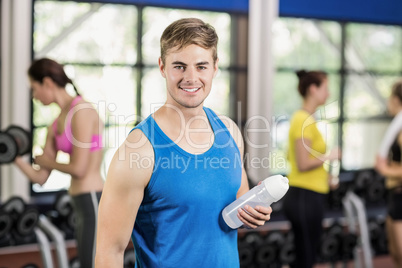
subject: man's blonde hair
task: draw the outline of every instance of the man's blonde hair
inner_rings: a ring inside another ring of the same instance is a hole
[[[161,52],[161,58],[163,63],[165,63],[166,56],[170,49],[174,48],[178,50],[184,48],[189,45],[194,44],[199,46],[205,49],[212,49],[212,53],[214,64],[217,60],[217,49],[218,37],[214,28],[210,25],[197,18],[185,18],[176,21],[169,25],[164,31],[162,35],[160,40]]]

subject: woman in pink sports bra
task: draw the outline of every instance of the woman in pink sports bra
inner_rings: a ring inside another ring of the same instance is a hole
[[[39,165],[40,169],[34,169],[31,164],[26,162],[20,157],[16,158],[15,163],[28,178],[31,182],[43,185],[47,180],[52,170],[57,170],[71,175],[71,182],[69,191],[77,218],[76,236],[78,256],[82,267],[94,267],[97,208],[104,182],[100,173],[103,156],[102,147],[102,140],[103,124],[97,112],[92,105],[81,98],[71,80],[64,71],[63,66],[51,59],[44,58],[34,61],[28,70],[28,74],[33,96],[45,105],[56,103],[61,109],[60,114],[51,126],[49,126],[45,145],[43,149],[43,154],[35,158],[35,164]],[[70,154],[70,160],[69,164],[58,163],[55,158],[59,150]],[[68,83],[72,84],[77,93],[76,97],[70,96],[64,88]]]

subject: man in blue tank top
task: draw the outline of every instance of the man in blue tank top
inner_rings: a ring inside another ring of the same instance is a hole
[[[218,116],[210,109],[203,107],[204,101],[210,92],[213,79],[218,70],[217,44],[218,38],[213,27],[198,19],[181,19],[168,26],[161,37],[161,56],[159,60],[159,70],[166,81],[167,99],[164,105],[133,129],[115,155],[109,169],[99,208],[96,267],[123,267],[123,255],[131,235],[136,253],[136,267],[159,268],[167,267],[178,268],[183,267],[232,268],[239,267],[239,258],[237,248],[237,232],[226,225],[222,219],[221,212],[226,206],[249,190],[246,174],[242,164],[244,146],[240,131],[233,121],[226,117]],[[271,207],[257,207],[239,210],[238,216],[247,228],[257,228],[270,219]]]

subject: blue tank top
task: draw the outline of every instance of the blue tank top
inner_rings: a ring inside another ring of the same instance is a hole
[[[221,215],[221,211],[229,204],[234,201],[241,182],[242,165],[240,152],[234,140],[226,127],[211,109],[203,108],[215,135],[213,146],[203,154],[194,155],[187,152],[175,144],[159,127],[151,115],[135,128],[141,130],[147,137],[154,149],[155,163],[153,173],[144,193],[144,197],[139,209],[132,234],[132,238],[136,254],[136,267],[157,268],[171,267],[176,268],[202,267],[209,268],[232,268],[239,267],[239,259],[237,245],[237,232],[226,225]]]

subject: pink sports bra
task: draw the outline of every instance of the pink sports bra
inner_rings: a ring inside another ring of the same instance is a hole
[[[52,125],[54,133],[56,150],[60,150],[71,155],[73,146],[72,142],[74,141],[71,128],[71,118],[72,116],[69,112],[66,119],[66,125],[62,134],[58,134],[57,127],[57,122],[58,118],[54,121]],[[102,149],[102,135],[93,135],[92,137],[90,151],[96,151]],[[81,96],[77,96],[72,102],[70,107],[70,111],[82,98]]]

